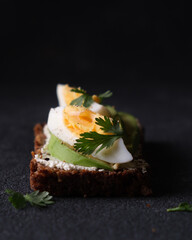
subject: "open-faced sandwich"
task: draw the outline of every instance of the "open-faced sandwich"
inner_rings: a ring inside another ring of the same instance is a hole
[[[33,190],[47,191],[51,194],[57,196],[137,196],[141,195],[146,196],[152,194],[150,181],[149,166],[143,159],[142,147],[143,143],[143,133],[142,128],[138,120],[133,116],[127,113],[117,111],[114,107],[102,105],[103,99],[111,96],[113,94],[109,91],[102,94],[90,96],[87,92],[80,88],[73,88],[68,85],[63,85],[59,84],[57,87],[57,94],[59,106],[50,110],[47,123],[45,124],[38,124],[34,127],[35,141],[35,149],[32,153],[32,159],[30,165],[30,185]]]

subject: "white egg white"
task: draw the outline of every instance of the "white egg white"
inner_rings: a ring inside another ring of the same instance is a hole
[[[57,84],[56,91],[57,98],[58,100],[59,106],[63,106],[64,108],[66,105],[66,104],[63,94],[63,89],[65,85],[66,84]]]
[[[73,146],[76,141],[77,137],[77,135],[70,131],[65,125],[63,119],[63,115],[64,107],[58,107],[54,109],[52,108],[49,113],[47,126],[48,125],[50,132],[65,143],[70,144],[68,145]],[[131,161],[133,158],[130,152],[126,148],[122,138],[120,138],[109,148],[108,149],[104,148],[100,152],[96,153],[96,150],[92,155],[92,156],[99,159],[109,163],[125,163]]]
[[[50,132],[65,143],[69,144],[69,145],[73,146],[77,138],[75,134],[70,131],[69,130],[65,125],[63,119],[63,115],[64,107],[58,107],[54,108],[51,108],[50,112],[49,113],[47,125]]]
[[[119,163],[119,164],[128,162],[132,160],[133,160],[133,158],[131,154],[127,149],[124,143],[122,138],[119,138],[110,148],[104,149],[103,149],[97,153],[96,154],[96,150],[92,155],[92,156],[107,162],[112,163]]]
[[[110,116],[110,114],[106,107],[105,107],[102,105],[96,102],[93,102],[89,108],[87,108],[94,112],[98,113],[105,116]],[[65,99],[63,95],[63,89],[65,86],[65,84],[57,84],[56,92],[58,100],[59,106],[61,106],[65,107],[67,105],[65,101]]]

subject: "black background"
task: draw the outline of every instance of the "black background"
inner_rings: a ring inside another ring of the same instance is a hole
[[[99,239],[189,239],[191,232],[191,213],[167,213],[166,209],[177,205],[183,201],[191,202],[191,173],[192,169],[191,158],[191,119],[192,115],[191,78],[191,62],[192,46],[191,23],[191,9],[183,3],[151,2],[141,2],[137,1],[104,5],[94,4],[83,5],[74,3],[66,4],[62,2],[42,1],[37,4],[33,2],[21,3],[10,1],[1,1],[0,14],[1,59],[0,116],[0,153],[1,157],[0,166],[0,233],[1,239],[22,239],[27,238],[38,239]],[[55,90],[57,83],[68,83],[75,86],[80,86],[91,93],[100,93],[109,89],[115,94],[106,103],[115,105],[119,110],[130,112],[139,118],[145,129],[146,144],[145,149],[146,159],[152,164],[153,173],[154,196],[149,198],[104,198],[82,199],[78,198],[56,199],[56,204],[45,210],[29,208],[19,211],[12,208],[3,192],[7,187],[24,193],[30,191],[29,184],[29,170],[30,152],[33,148],[33,134],[32,129],[35,123],[46,121],[49,109],[58,105]],[[147,207],[148,202],[151,207]]]

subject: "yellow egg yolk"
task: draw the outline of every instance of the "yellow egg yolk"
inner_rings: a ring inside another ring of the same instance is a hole
[[[63,112],[63,118],[65,126],[72,132],[79,137],[80,134],[86,132],[94,131],[101,134],[108,134],[103,132],[100,128],[100,126],[95,123],[95,118],[100,118],[98,117],[104,118],[103,116],[97,113],[95,113],[90,110],[83,107],[72,106],[70,105],[66,107],[65,108]]]
[[[81,96],[82,94],[70,91],[74,88],[68,86],[70,85],[66,84],[63,88],[63,96],[65,100],[66,105],[70,105],[71,101]]]

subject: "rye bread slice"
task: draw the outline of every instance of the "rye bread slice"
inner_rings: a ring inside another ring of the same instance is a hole
[[[63,170],[56,168],[51,168],[40,163],[35,160],[34,154],[38,152],[45,142],[46,137],[43,132],[43,124],[36,124],[34,128],[35,141],[34,142],[34,152],[32,152],[32,159],[30,163],[30,185],[32,190],[47,191],[52,195],[57,196],[81,196],[85,197],[102,196],[100,197],[108,196],[127,196],[131,197],[136,196],[148,196],[152,194],[150,176],[150,168],[148,164],[142,159],[142,146],[140,146],[140,149],[137,155],[129,166],[130,167],[125,166],[125,167],[117,170],[111,171],[106,170],[102,171],[76,170]]]

